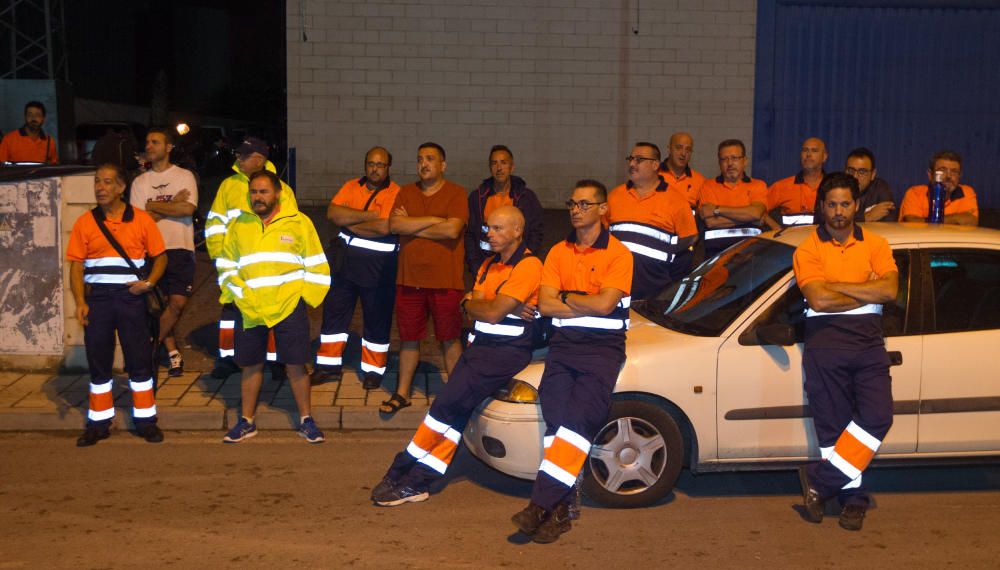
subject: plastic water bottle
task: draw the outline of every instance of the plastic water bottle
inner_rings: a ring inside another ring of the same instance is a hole
[[[944,172],[937,169],[934,173],[934,181],[931,185],[929,200],[929,212],[928,223],[943,223],[944,217],[945,190],[943,184]]]

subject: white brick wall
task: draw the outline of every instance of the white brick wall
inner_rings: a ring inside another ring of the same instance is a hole
[[[665,148],[670,132],[688,129],[695,138],[694,166],[708,175],[716,175],[715,146],[724,138],[738,137],[751,144],[756,6],[754,0],[647,0],[636,5],[636,0],[362,0],[288,0],[288,139],[298,152],[298,194],[304,202],[326,202],[347,178],[360,175],[364,151],[378,143],[394,153],[393,176],[400,183],[415,180],[416,145],[429,140],[442,144],[448,152],[448,178],[470,188],[487,176],[487,150],[494,144],[507,144],[515,153],[516,173],[525,178],[549,207],[561,203],[574,180],[593,176],[611,187],[625,179],[624,157],[636,140],[650,140]]]

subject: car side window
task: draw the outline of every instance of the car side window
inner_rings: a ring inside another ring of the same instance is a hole
[[[769,324],[778,324],[789,325],[794,328],[796,343],[804,342],[804,331],[806,302],[798,286],[794,282],[791,287],[782,294],[751,326],[743,335],[745,339],[758,327]],[[882,321],[884,335],[888,337],[905,335],[907,328],[907,308],[910,286],[910,250],[900,250],[892,252],[899,271],[899,288],[895,302],[884,304]]]
[[[1000,328],[1000,252],[984,250],[963,249],[947,250],[935,249],[928,252],[929,266],[933,290],[932,295],[932,321],[931,332],[939,333],[993,329]]]

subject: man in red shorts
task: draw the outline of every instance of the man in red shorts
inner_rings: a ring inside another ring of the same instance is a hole
[[[466,189],[445,179],[446,157],[444,149],[436,143],[428,142],[419,146],[417,159],[419,181],[402,187],[398,194],[389,219],[390,232],[401,236],[397,277],[396,314],[401,343],[399,380],[396,392],[382,404],[380,411],[391,414],[408,406],[412,382],[420,357],[419,343],[425,337],[428,314],[434,319],[435,338],[441,343],[446,372],[450,374],[461,354],[460,338],[462,321],[459,305],[464,292],[463,269],[464,253],[463,232],[469,218]]]

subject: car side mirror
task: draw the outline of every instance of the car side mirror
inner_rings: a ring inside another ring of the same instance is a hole
[[[791,325],[776,323],[772,323],[760,326],[756,330],[756,336],[760,343],[765,345],[788,346],[796,345],[795,330]]]

